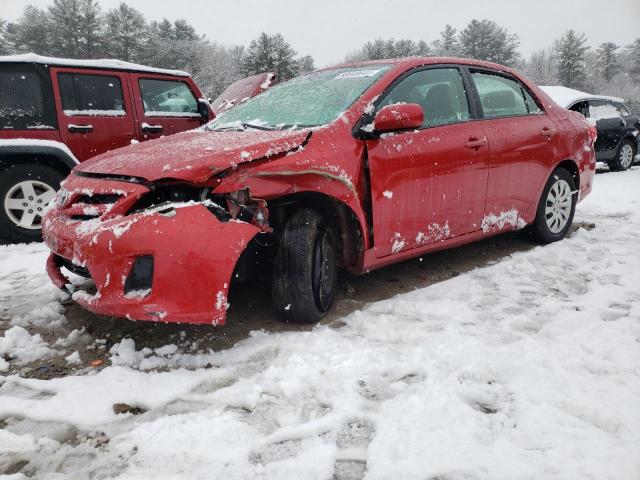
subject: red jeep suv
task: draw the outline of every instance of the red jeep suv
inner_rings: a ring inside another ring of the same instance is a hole
[[[53,197],[61,182],[78,163],[102,153],[137,142],[192,129],[208,121],[211,111],[208,102],[202,100],[202,93],[186,72],[162,70],[114,60],[99,60],[91,61],[48,58],[27,54],[0,58],[0,237],[10,241],[34,241],[40,239],[41,221],[45,205]]]
[[[541,90],[511,69],[490,63],[455,58],[412,58],[359,63],[322,70],[276,85],[195,131],[106,153],[74,168],[44,219],[43,238],[52,251],[46,267],[55,285],[72,291],[65,270],[93,279],[84,289],[73,292],[72,298],[89,310],[103,314],[141,320],[219,324],[225,322],[230,281],[248,277],[256,268],[270,274],[275,311],[288,321],[315,322],[329,311],[335,296],[338,267],[360,273],[440,249],[461,245],[509,230],[527,227],[540,242],[560,241],[570,229],[576,204],[591,191],[595,170],[594,131],[580,114],[559,107]]]

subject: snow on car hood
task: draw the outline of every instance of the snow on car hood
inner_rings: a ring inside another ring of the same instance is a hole
[[[76,172],[137,177],[150,181],[167,178],[199,182],[204,182],[217,172],[251,161],[267,158],[296,150],[305,144],[311,134],[310,130],[300,131],[259,131],[255,130],[237,131],[210,131],[196,130],[133,145],[102,154],[76,167]]]

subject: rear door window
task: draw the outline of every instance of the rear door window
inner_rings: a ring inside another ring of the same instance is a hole
[[[110,76],[66,73],[59,73],[58,78],[63,111],[66,116],[125,116],[126,112],[121,82],[119,78]]]
[[[186,83],[175,81],[151,79],[139,79],[139,85],[144,109],[146,117],[200,117],[198,110],[198,101]]]
[[[22,130],[33,129],[38,130],[57,129],[57,124],[51,82],[48,71],[45,67],[19,64],[15,65],[6,64],[0,66],[0,130]]]
[[[476,71],[471,73],[472,78],[477,89],[485,118],[496,118],[514,116],[518,116],[542,113],[542,109],[520,82],[504,76],[485,72],[480,72]]]
[[[589,100],[589,117],[598,120],[617,118],[624,116],[613,103],[609,101],[603,100]]]
[[[461,74],[457,68],[436,68],[417,71],[409,75],[396,84],[381,102],[378,108],[399,103],[414,103],[420,105],[424,112],[424,127],[430,127],[467,121],[470,117],[469,106]]]

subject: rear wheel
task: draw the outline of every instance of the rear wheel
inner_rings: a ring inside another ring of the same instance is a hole
[[[633,143],[631,140],[624,140],[621,145],[615,158],[607,163],[611,171],[624,171],[628,169],[633,165],[634,159],[635,151]]]
[[[9,167],[0,174],[0,200],[2,204],[0,208],[0,238],[13,243],[41,241],[42,218],[47,205],[54,197],[64,177],[62,173],[48,166],[35,164],[16,164]]]
[[[325,222],[322,216],[313,209],[303,208],[294,213],[285,226],[281,239],[274,266],[272,294],[275,310],[283,320],[304,323],[317,322],[327,314],[331,307],[335,297],[337,281],[337,266],[335,233]]]
[[[571,227],[577,201],[577,194],[575,182],[571,174],[563,168],[558,168],[552,174],[546,184],[538,205],[535,221],[530,227],[531,232],[536,240],[542,243],[549,243],[564,239]]]

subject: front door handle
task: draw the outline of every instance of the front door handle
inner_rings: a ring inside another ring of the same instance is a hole
[[[547,127],[543,127],[540,133],[542,133],[540,134],[546,138],[549,138],[553,136],[556,132],[554,129]]]
[[[164,130],[162,125],[150,125],[146,123],[142,123],[141,126],[142,132],[147,133],[160,133]]]
[[[472,137],[468,139],[469,140],[465,143],[465,147],[471,149],[477,150],[482,147],[486,145],[487,141],[486,137],[481,138],[473,137]]]
[[[81,125],[69,124],[68,127],[68,131],[71,133],[89,133],[93,131],[93,126],[91,125]]]

